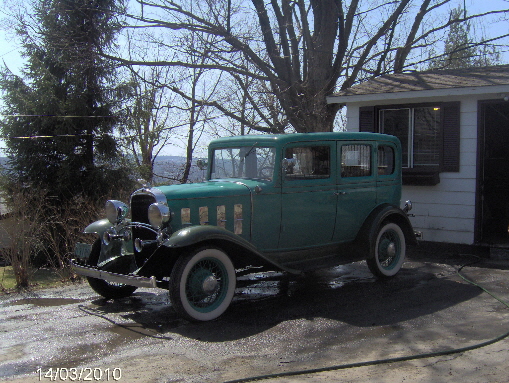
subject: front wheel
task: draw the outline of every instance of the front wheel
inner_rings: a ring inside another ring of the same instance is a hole
[[[383,223],[378,232],[375,242],[371,248],[371,253],[367,259],[367,263],[370,270],[375,276],[383,278],[391,277],[397,274],[401,268],[405,258],[406,250],[406,244],[403,232],[399,225],[393,222]]]
[[[173,306],[179,315],[191,321],[207,321],[215,319],[224,313],[231,303],[234,294],[236,283],[236,276],[234,266],[227,254],[218,248],[206,247],[197,250],[186,256],[179,257],[171,273],[169,295]]]

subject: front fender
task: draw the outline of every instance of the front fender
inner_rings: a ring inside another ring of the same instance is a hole
[[[222,243],[232,247],[240,248],[244,251],[260,259],[264,263],[268,263],[282,270],[295,274],[302,274],[299,270],[292,269],[284,266],[276,262],[257,250],[252,244],[241,237],[223,228],[216,226],[202,225],[190,226],[179,230],[172,234],[168,239],[164,241],[162,245],[171,248],[177,249],[197,245],[201,243],[211,243],[218,244]],[[235,254],[230,255],[235,257]]]
[[[108,219],[104,218],[104,219],[99,220],[92,223],[85,228],[83,232],[87,234],[95,234],[101,239],[103,238],[103,234],[108,230],[114,226],[111,223]],[[122,241],[123,245],[128,253],[133,253],[133,245],[132,241],[126,242]],[[118,240],[114,240],[110,246],[114,246],[114,244],[118,242]],[[125,223],[129,223],[131,220],[125,220]]]
[[[105,218],[100,220],[99,220],[92,223],[85,228],[83,232],[85,233],[96,234],[101,238],[105,231],[106,231],[113,226],[109,220]]]
[[[186,247],[197,243],[216,239],[227,240],[238,244],[252,251],[257,251],[253,245],[244,239],[233,233],[221,227],[205,225],[196,225],[183,228],[172,234],[163,244],[165,246],[175,248]]]

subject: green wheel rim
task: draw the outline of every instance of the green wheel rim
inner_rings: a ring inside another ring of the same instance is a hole
[[[192,267],[187,278],[185,292],[186,298],[190,306],[195,310],[202,313],[208,313],[218,308],[225,299],[228,289],[228,273],[223,263],[219,259],[208,257],[200,260]],[[206,287],[211,285],[214,287],[207,290]]]
[[[390,229],[383,232],[379,240],[378,249],[378,260],[381,267],[386,270],[392,270],[398,263],[400,259],[401,255],[401,241],[399,235],[394,229]]]

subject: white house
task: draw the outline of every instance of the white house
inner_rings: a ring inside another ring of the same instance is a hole
[[[326,98],[329,103],[340,103],[347,106],[347,131],[372,131],[392,134],[400,138],[403,148],[403,201],[410,198],[414,205],[412,223],[415,229],[421,231],[427,241],[474,245],[488,245],[492,247],[509,247],[509,65],[489,67],[419,72],[385,75],[365,82]]]

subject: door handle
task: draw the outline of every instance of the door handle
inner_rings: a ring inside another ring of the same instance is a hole
[[[336,192],[333,194],[337,196],[341,195],[345,195],[348,193],[344,191],[339,191],[341,192]]]

